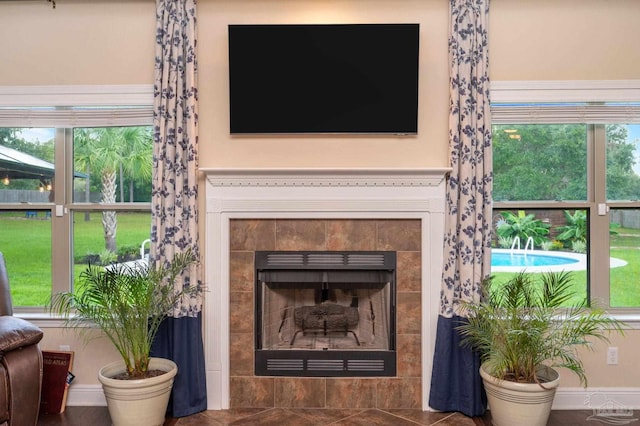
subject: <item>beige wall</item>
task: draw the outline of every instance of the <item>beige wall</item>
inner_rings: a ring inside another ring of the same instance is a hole
[[[202,166],[214,167],[388,167],[446,166],[448,95],[447,40],[447,24],[448,2],[440,0],[399,0],[389,1],[333,0],[307,0],[301,1],[283,0],[222,1],[206,0],[199,3],[200,110],[202,139]],[[227,25],[247,23],[343,23],[347,22],[416,22],[421,24],[418,136],[404,137],[380,136],[280,137],[263,137],[229,136],[229,126],[227,54]]]
[[[635,0],[491,0],[490,47],[491,80],[608,80],[640,78],[640,24],[640,2]]]
[[[0,85],[74,85],[97,84],[153,84],[155,16],[154,2],[149,0],[56,0],[56,10],[44,1],[13,1],[0,3],[0,35],[2,42],[0,46]]]
[[[44,332],[44,336],[40,346],[44,350],[61,350],[60,346],[65,345],[70,346],[70,350],[74,351],[74,361],[72,371],[75,375],[74,385],[98,384],[97,374],[100,368],[109,363],[120,359],[119,355],[111,343],[97,330],[86,330],[86,339],[80,339],[76,333],[77,330],[53,328],[43,328]]]
[[[200,0],[198,5],[201,167],[300,167],[399,168],[447,166],[448,61],[447,50],[448,0]],[[327,22],[416,22],[421,24],[419,134],[411,137],[366,136],[298,137],[231,137],[228,132],[227,68],[226,25],[230,23],[322,23]],[[152,84],[153,78],[155,1],[151,0],[58,0],[54,11],[44,1],[22,2],[0,2],[0,85],[131,84]],[[490,59],[492,80],[531,80],[640,79],[640,0],[491,0]],[[632,331],[614,342],[620,349],[620,366],[606,366],[604,351],[585,354],[591,386],[635,387],[640,383],[640,371],[631,364],[640,352],[640,331]],[[85,346],[68,333],[47,327],[43,347],[56,350],[60,344],[70,344],[77,353],[75,368],[79,383],[96,383],[97,368],[105,361],[117,358],[115,353],[102,338]],[[576,386],[577,380],[563,373],[563,386]]]
[[[581,350],[580,355],[587,373],[589,387],[632,387],[636,388],[640,386],[640,370],[638,366],[638,358],[640,354],[640,330],[627,330],[624,335],[615,334],[611,335],[609,344],[601,341],[595,342],[592,350]],[[561,387],[574,387],[581,386],[576,375],[564,369],[561,373]],[[619,365],[607,365],[606,361],[607,353],[607,346],[619,347]]]

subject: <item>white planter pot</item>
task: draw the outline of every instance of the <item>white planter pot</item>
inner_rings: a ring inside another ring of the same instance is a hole
[[[545,366],[538,374],[540,378],[546,380],[543,388],[538,384],[519,383],[498,379],[490,375],[484,370],[484,364],[480,369],[480,374],[483,380],[488,399],[492,422],[496,426],[545,426],[549,417],[556,389],[560,383],[559,375],[556,370]]]
[[[156,369],[168,372],[160,376],[145,379],[127,380],[120,380],[111,378],[126,371],[123,361],[118,361],[107,365],[100,369],[98,376],[99,380],[102,384],[113,426],[154,426],[163,425],[174,378],[177,373],[177,366],[173,361],[160,358],[150,358],[150,369]]]

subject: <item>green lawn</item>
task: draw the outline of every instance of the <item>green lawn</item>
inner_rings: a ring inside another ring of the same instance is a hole
[[[575,295],[571,300],[569,304],[578,303],[586,298],[586,271],[575,271],[571,272],[572,278],[572,285]],[[491,274],[494,276],[493,285],[500,285],[515,275],[515,273],[505,272]]]
[[[612,248],[610,252],[612,257],[624,260],[628,263],[626,266],[618,267],[611,269],[610,276],[611,287],[610,289],[611,307],[640,307],[640,293],[638,290],[638,276],[640,276],[640,230],[636,229],[621,228],[616,230],[617,234],[611,236],[610,244]],[[573,279],[573,284],[576,295],[574,301],[582,300],[586,297],[587,281],[586,271],[578,271],[572,273]],[[494,273],[496,285],[506,280],[514,274],[512,273]]]
[[[45,306],[50,296],[52,279],[51,264],[52,254],[51,233],[51,220],[45,218],[44,212],[40,211],[37,219],[27,219],[24,212],[0,212],[0,251],[4,254],[11,286],[11,290],[14,306]],[[80,259],[91,253],[99,254],[104,251],[104,241],[101,220],[101,213],[90,213],[90,221],[85,221],[83,212],[76,212],[74,216],[73,259]],[[118,212],[117,244],[119,249],[128,246],[137,253],[142,242],[150,236],[150,212]],[[74,275],[76,279],[86,265],[78,263],[74,264]]]
[[[611,246],[611,256],[617,258],[624,260],[629,264],[625,266],[611,269],[611,306],[616,307],[640,307],[640,293],[638,290],[638,278],[640,275],[640,229],[622,228],[616,229],[616,234],[611,236],[610,244]]]
[[[625,266],[611,269],[611,273],[610,277],[611,283],[611,306],[616,307],[640,307],[640,291],[638,291],[638,278],[640,275],[640,248],[635,247],[626,249],[616,248],[611,250],[612,257],[619,258],[628,262]]]
[[[49,299],[52,279],[51,268],[51,220],[45,218],[44,212],[40,211],[37,219],[27,219],[24,212],[0,212],[0,251],[4,253],[10,279],[14,306],[44,306]],[[615,307],[640,307],[640,292],[637,288],[637,278],[640,274],[640,230],[618,229],[617,234],[612,236],[612,256],[627,261],[628,265],[611,270],[611,305]],[[85,221],[83,212],[76,212],[74,216],[74,275],[76,279],[86,265],[79,263],[81,258],[89,254],[99,254],[104,251],[104,241],[100,213],[91,213],[89,222]],[[141,242],[149,237],[150,229],[150,214],[146,212],[118,212],[117,248],[129,247],[134,253],[138,252]],[[586,271],[573,272],[573,280],[578,299],[586,297]],[[496,285],[514,274],[508,273],[494,273]]]
[[[89,253],[99,253],[104,251],[104,247],[103,228],[101,224],[101,213],[91,213],[91,219],[88,223],[84,218],[84,213],[75,213],[74,228],[74,258],[85,255]],[[137,252],[143,240],[150,238],[150,213],[126,212],[118,212],[117,219],[118,226],[117,235],[117,241],[118,249],[125,247],[133,246]]]

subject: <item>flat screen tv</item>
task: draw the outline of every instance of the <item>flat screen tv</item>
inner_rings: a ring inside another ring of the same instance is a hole
[[[417,134],[419,24],[323,24],[317,25],[229,25],[230,133],[235,134]]]

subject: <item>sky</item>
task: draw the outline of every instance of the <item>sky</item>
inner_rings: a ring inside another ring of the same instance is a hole
[[[640,124],[635,124],[633,125],[628,125],[629,133],[629,139],[631,140],[640,139]]]
[[[633,168],[636,174],[640,175],[640,124],[628,125],[629,133],[629,140],[635,143],[635,164]]]
[[[22,137],[27,141],[32,142],[46,142],[54,138],[54,128],[23,128],[20,132]]]

